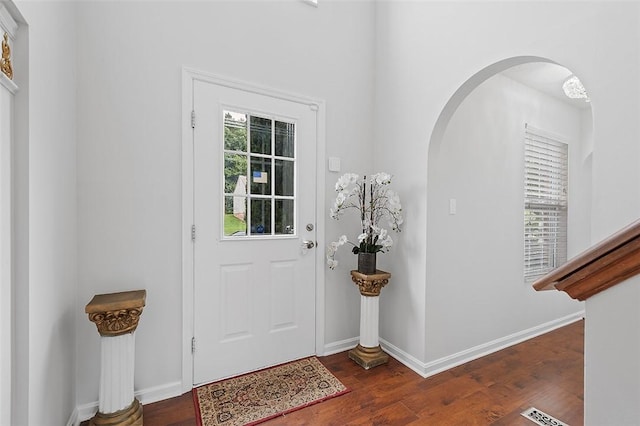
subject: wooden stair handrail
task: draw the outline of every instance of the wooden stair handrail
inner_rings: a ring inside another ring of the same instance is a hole
[[[538,291],[555,289],[566,292],[570,297],[582,301],[635,275],[640,273],[640,219],[631,224],[583,252],[537,280],[533,284],[534,289]]]

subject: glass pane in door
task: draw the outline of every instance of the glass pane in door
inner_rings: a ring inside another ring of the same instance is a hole
[[[245,114],[228,111],[224,111],[224,149],[233,151],[246,152],[247,150],[247,115]]]
[[[251,116],[250,119],[250,137],[251,143],[250,145],[252,153],[265,154],[272,154],[271,150],[272,134],[272,120],[266,118]]]
[[[267,235],[271,234],[271,206],[272,204],[270,199],[253,199],[250,201],[251,207],[251,229],[250,231],[251,235]]]
[[[224,160],[225,165],[224,170],[224,192],[227,194],[247,193],[247,180],[246,176],[247,172],[247,157],[244,155],[238,154],[224,153]]]
[[[275,195],[280,196],[294,196],[294,162],[287,160],[277,160],[275,162]]]
[[[224,217],[224,236],[238,237],[247,235],[246,208],[246,204],[247,200],[246,196],[225,196]]]
[[[275,199],[275,234],[294,234],[294,201],[291,199]]]
[[[271,195],[271,159],[269,158],[251,156],[250,175],[251,182],[250,189],[251,194],[267,195]]]
[[[277,121],[275,123],[275,155],[278,156],[292,158],[294,157],[295,137],[295,124]]]

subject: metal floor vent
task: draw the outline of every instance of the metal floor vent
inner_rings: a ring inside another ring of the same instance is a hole
[[[521,413],[521,415],[535,423],[542,426],[570,426],[565,423],[533,407],[532,407]]]

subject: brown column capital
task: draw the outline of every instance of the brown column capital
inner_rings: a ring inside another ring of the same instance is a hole
[[[137,327],[139,320],[146,302],[146,290],[137,290],[124,292],[96,295],[93,298],[85,307],[85,311],[88,315],[90,321],[95,323],[101,336],[117,336],[134,332]]]
[[[352,280],[359,288],[361,295],[373,297],[380,295],[381,290],[389,281],[391,274],[381,270],[377,270],[375,274],[365,274],[353,269],[351,273]]]

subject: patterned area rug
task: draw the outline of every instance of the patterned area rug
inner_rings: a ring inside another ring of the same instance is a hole
[[[347,388],[321,364],[315,356],[202,386],[193,389],[193,394],[199,426],[223,425],[227,426],[246,425],[254,425],[276,417],[349,392]]]

